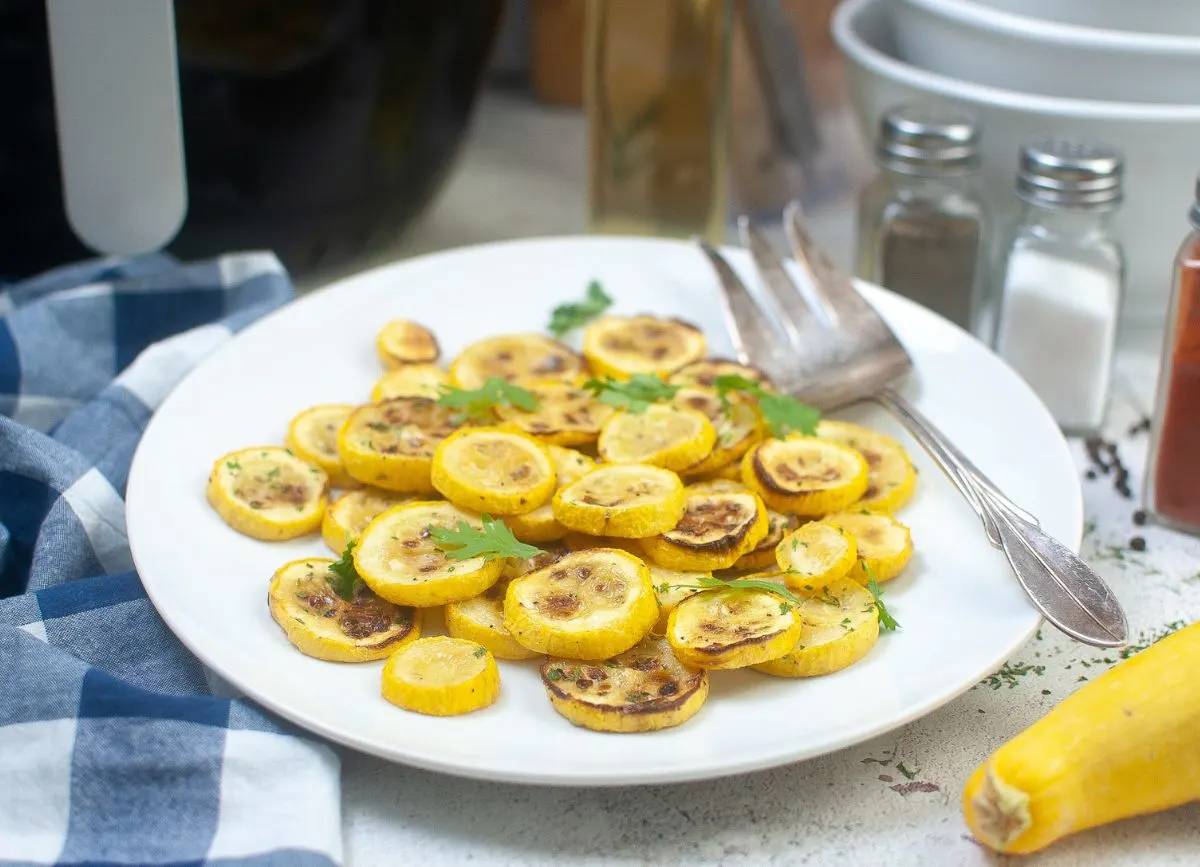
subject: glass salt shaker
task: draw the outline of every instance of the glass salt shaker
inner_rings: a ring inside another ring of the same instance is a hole
[[[986,274],[988,215],[978,184],[980,158],[978,126],[968,117],[950,114],[935,114],[916,107],[902,106],[887,112],[881,119],[875,157],[882,171],[859,199],[857,276],[886,287],[921,304],[968,330],[976,330]]]
[[[1124,252],[1112,229],[1111,218],[1122,202],[1123,158],[1108,146],[1050,140],[1021,147],[1015,192],[1023,204],[1003,259],[995,342],[998,353],[1029,383],[1067,434],[1090,435],[1100,431],[1108,409],[1112,368],[1125,275]]]
[[[1200,450],[1197,446],[1197,432],[1200,428],[1200,183],[1198,179],[1196,187],[1196,202],[1188,216],[1193,230],[1184,240],[1175,259],[1173,286],[1162,352],[1156,407],[1151,427],[1151,438],[1144,494],[1145,509],[1159,522],[1184,531],[1200,534]]]

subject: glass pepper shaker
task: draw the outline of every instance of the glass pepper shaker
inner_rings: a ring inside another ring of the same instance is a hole
[[[1122,199],[1123,159],[1118,152],[1104,145],[1048,141],[1024,145],[1021,150],[1015,193],[1024,202],[1003,259],[996,337],[996,351],[1030,384],[1067,434],[1092,435],[1100,430],[1108,408],[1112,368],[1125,275],[1124,255],[1110,222]]]
[[[1175,260],[1172,293],[1162,351],[1156,408],[1151,426],[1151,438],[1144,494],[1145,508],[1159,522],[1193,533],[1200,533],[1200,183],[1198,179],[1196,189],[1196,203],[1188,214],[1192,230],[1182,243]]]
[[[980,159],[978,126],[967,116],[935,114],[906,105],[887,112],[881,119],[875,157],[882,171],[859,199],[857,276],[886,287],[921,304],[969,330],[976,328],[985,279],[988,215],[978,184]]]

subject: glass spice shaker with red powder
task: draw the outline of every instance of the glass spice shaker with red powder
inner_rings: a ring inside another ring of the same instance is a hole
[[[1193,230],[1184,241],[1175,260],[1172,293],[1164,342],[1145,489],[1145,500],[1148,511],[1160,522],[1185,531],[1200,533],[1200,184],[1197,180],[1196,201],[1188,215]]]

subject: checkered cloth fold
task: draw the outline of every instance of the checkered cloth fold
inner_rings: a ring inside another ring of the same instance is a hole
[[[241,328],[293,297],[290,280],[270,253],[243,253],[187,265],[164,256],[85,262],[0,289],[0,864],[133,864],[327,865],[341,862],[339,766],[334,752],[228,692],[170,633],[148,600],[132,567],[124,525],[124,490],[135,447],[153,411],[186,373]]]

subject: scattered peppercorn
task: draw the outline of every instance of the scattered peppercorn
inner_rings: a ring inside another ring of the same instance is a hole
[[[1147,547],[1145,539],[1140,536],[1134,536],[1129,543],[1129,548],[1134,551],[1139,552],[1144,552]]]
[[[1088,469],[1085,475],[1088,480],[1095,480],[1097,477],[1097,472],[1093,469]]]
[[[1128,435],[1132,436],[1140,433],[1149,431],[1151,427],[1151,419],[1147,416],[1143,416],[1141,419],[1129,427],[1128,431]]]
[[[1138,526],[1142,526],[1146,524],[1147,519],[1147,515],[1145,511],[1140,508],[1133,513],[1132,519],[1134,524]]]

